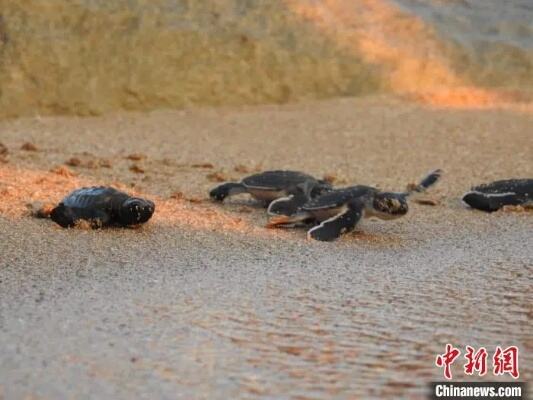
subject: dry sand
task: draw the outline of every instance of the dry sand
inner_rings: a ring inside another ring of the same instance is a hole
[[[533,115],[512,110],[462,110],[431,109],[389,98],[342,99],[296,105],[130,113],[90,118],[60,117],[23,119],[0,122],[0,140],[8,149],[0,168],[0,399],[23,398],[275,398],[424,398],[429,381],[442,379],[442,371],[433,365],[436,354],[443,352],[446,343],[487,347],[517,345],[520,349],[520,380],[532,380],[533,368],[532,303],[533,221],[531,212],[500,212],[490,215],[465,208],[458,198],[470,185],[499,178],[533,177]],[[365,221],[358,232],[333,243],[307,242],[304,231],[264,230],[265,214],[244,196],[219,207],[205,200],[207,190],[222,178],[238,178],[258,169],[289,168],[337,177],[336,184],[365,183],[398,191],[438,166],[446,171],[443,180],[430,194],[437,206],[414,204],[408,217],[392,222]],[[29,218],[26,204],[36,201],[53,202],[81,184],[113,184],[157,200],[155,217],[140,230],[63,230],[49,221]],[[462,361],[454,366],[454,375],[463,380]],[[20,149],[26,141],[34,144],[38,151]]]

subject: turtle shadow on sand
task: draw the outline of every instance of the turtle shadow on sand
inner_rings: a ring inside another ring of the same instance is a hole
[[[360,228],[360,227],[344,234],[334,242],[341,245],[345,244],[356,243],[370,247],[383,248],[393,248],[404,245],[405,241],[401,235],[379,231],[369,232]],[[314,224],[309,224],[304,226],[304,232],[298,233],[297,238],[306,240],[310,243],[315,243],[319,244],[324,241],[312,239],[307,233],[308,230],[320,225],[316,223]],[[332,245],[332,241],[326,241],[328,245]]]
[[[235,197],[225,203],[227,206],[228,210],[232,211],[241,212],[247,212],[246,209],[249,208],[249,211],[263,211],[269,205],[263,201],[252,198],[247,198],[241,195],[236,195]]]

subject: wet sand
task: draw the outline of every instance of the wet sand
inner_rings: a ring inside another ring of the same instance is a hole
[[[428,382],[443,379],[434,361],[445,345],[487,347],[490,355],[496,345],[519,347],[521,381],[531,380],[533,372],[531,321],[533,314],[531,288],[533,215],[529,212],[499,212],[491,215],[467,209],[458,198],[470,185],[500,178],[533,176],[532,115],[514,110],[467,110],[431,109],[389,98],[374,97],[363,99],[342,99],[294,105],[116,114],[97,118],[55,117],[23,119],[0,122],[0,141],[9,149],[0,170],[0,399],[23,398],[306,398],[425,398]],[[221,178],[239,178],[251,171],[278,168],[301,169],[317,175],[334,175],[339,186],[360,182],[398,191],[438,166],[446,171],[442,180],[429,195],[439,202],[435,207],[413,203],[408,217],[392,222],[365,221],[357,232],[331,244],[305,241],[305,231],[264,230],[265,214],[243,195],[220,207],[205,200],[207,190]],[[28,217],[27,202],[55,202],[71,189],[84,184],[112,184],[155,199],[159,205],[152,221],[140,229],[64,230],[47,221]],[[453,365],[454,376],[463,380],[462,361]],[[21,150],[25,141],[35,144],[37,151]]]

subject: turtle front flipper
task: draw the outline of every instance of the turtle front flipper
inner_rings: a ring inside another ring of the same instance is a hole
[[[88,220],[91,226],[91,228],[95,229],[99,229],[107,226],[110,225],[111,221],[111,217],[109,213],[103,210],[98,210],[94,212],[92,217]]]
[[[73,227],[78,219],[77,215],[73,211],[70,207],[63,206],[65,205],[61,203],[50,212],[50,218],[59,225],[64,228]]]
[[[324,221],[319,225],[309,230],[307,235],[308,239],[313,239],[321,241],[332,241],[337,239],[343,234],[353,231],[355,227],[362,217],[363,213],[363,206],[359,204],[356,206],[352,206],[348,208],[343,212],[331,218]]]
[[[485,193],[474,191],[472,191],[465,194],[462,199],[467,205],[473,208],[487,212],[494,212],[507,205],[519,205],[523,203],[523,199],[515,193]]]
[[[421,193],[428,189],[428,188],[436,183],[441,177],[443,173],[442,169],[438,169],[431,172],[421,180],[419,184],[409,189],[409,191],[405,194],[410,195],[414,193]]]
[[[211,190],[209,194],[210,198],[216,201],[223,201],[227,197],[232,196],[238,194],[247,192],[247,191],[244,185],[240,183],[229,182],[218,186]]]

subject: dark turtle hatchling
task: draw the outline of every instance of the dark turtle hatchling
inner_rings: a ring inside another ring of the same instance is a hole
[[[273,171],[267,171],[246,177],[240,182],[233,182],[225,183],[216,187],[210,191],[210,196],[213,200],[222,201],[228,197],[242,193],[248,193],[254,198],[263,202],[268,208],[268,212],[271,214],[291,215],[297,210],[299,206],[311,199],[324,192],[331,189],[331,185],[323,180],[319,180],[310,175],[298,171],[282,170],[275,170]]]
[[[468,205],[473,208],[488,212],[494,212],[507,205],[533,206],[533,179],[510,179],[508,180],[501,180],[486,184],[484,184],[474,187],[468,192],[464,194],[462,200]]]
[[[408,213],[407,199],[411,194],[424,191],[438,180],[442,174],[441,170],[435,170],[428,175],[417,185],[406,192],[384,192],[373,187],[360,185],[339,189],[332,190],[317,197],[304,204],[294,215],[273,217],[266,226],[271,227],[291,227],[299,223],[308,222],[315,222],[320,223],[308,231],[308,238],[324,241],[334,240],[343,234],[352,231],[360,220],[364,217],[375,217],[386,220],[398,218]]]
[[[50,213],[51,219],[62,227],[73,227],[78,221],[83,220],[90,222],[92,227],[96,228],[113,225],[118,226],[130,226],[145,223],[151,218],[155,209],[155,205],[152,201],[140,198],[133,197],[116,189],[109,187],[88,187],[75,190],[64,198]]]

